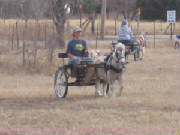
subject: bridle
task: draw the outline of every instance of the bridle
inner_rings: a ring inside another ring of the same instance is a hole
[[[112,52],[107,60],[105,67],[105,69],[106,71],[111,70],[116,71],[114,72],[118,73],[122,71],[122,68],[117,68],[112,65],[113,59],[115,63],[118,64],[122,64],[121,58],[122,59],[124,57],[123,54],[123,49],[122,48],[118,48],[116,49]]]
[[[114,51],[115,55],[116,63],[122,62],[120,61],[123,57],[124,59],[123,50],[122,48],[119,48],[115,49],[115,53]]]

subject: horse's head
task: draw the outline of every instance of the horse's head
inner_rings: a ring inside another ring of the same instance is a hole
[[[113,57],[116,61],[117,62],[125,62],[125,47],[122,43],[118,43],[115,47],[115,49],[113,53]]]
[[[114,49],[115,50],[111,52],[110,56],[107,61],[107,63],[106,61],[107,66],[113,67],[113,69],[115,69],[119,71],[122,71],[120,70],[124,67],[125,59],[125,46],[123,44],[120,43],[116,44],[116,45]]]
[[[138,35],[137,38],[137,42],[141,45],[143,45],[145,41],[144,36],[142,35]]]

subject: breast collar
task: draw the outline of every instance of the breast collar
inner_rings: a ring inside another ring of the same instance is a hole
[[[107,60],[106,64],[105,65],[105,71],[108,72],[106,71],[111,70],[117,73],[123,72],[122,71],[122,67],[121,69],[115,68],[112,64],[111,66],[112,57],[112,53],[111,55]],[[107,64],[108,63],[110,64]]]

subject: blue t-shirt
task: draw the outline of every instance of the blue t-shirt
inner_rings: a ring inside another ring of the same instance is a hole
[[[80,56],[81,58],[84,54],[84,51],[88,49],[87,46],[86,41],[82,40],[73,40],[75,39],[71,40],[68,44],[67,50],[66,53],[70,53],[75,56]]]

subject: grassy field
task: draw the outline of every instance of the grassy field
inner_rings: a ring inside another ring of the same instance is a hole
[[[149,41],[145,56],[143,61],[134,62],[130,56],[130,64],[127,65],[126,71],[123,76],[124,86],[122,96],[114,99],[109,98],[99,98],[94,96],[95,88],[93,87],[69,87],[69,92],[66,99],[57,99],[53,90],[53,82],[54,76],[52,74],[61,62],[60,60],[56,60],[57,65],[52,69],[52,73],[48,74],[35,72],[32,73],[24,71],[24,68],[17,64],[20,60],[21,55],[16,53],[16,51],[4,48],[7,52],[0,55],[0,135],[58,135],[62,134],[71,135],[101,135],[111,135],[109,134],[120,135],[177,135],[180,130],[180,75],[180,60],[179,62],[180,55],[179,51],[174,50],[169,41],[165,41],[161,42],[157,42],[156,48],[153,48],[153,43]],[[109,47],[100,47],[101,51],[105,52],[109,51]],[[42,50],[42,57],[47,52]],[[91,45],[90,48],[94,48]]]
[[[38,20],[40,21],[33,20],[29,20],[27,24],[27,39],[31,40],[35,38],[37,38],[33,36],[38,33],[38,38],[39,40],[43,40],[48,39],[48,37],[53,35],[55,32],[55,27],[52,22],[51,20]],[[17,23],[18,34],[21,40],[23,37],[23,31],[25,24],[23,20],[15,20],[11,19],[13,20],[0,20],[0,39],[7,39],[11,42],[13,36],[15,41],[16,37],[16,21]],[[117,24],[116,29],[115,26],[115,21],[111,19],[107,20],[106,19],[105,28],[105,34],[111,34],[109,35],[115,34],[115,29],[117,30],[121,25],[121,20],[117,20]],[[149,22],[141,21],[139,25],[140,30],[139,31],[145,34],[154,34],[154,22]],[[155,24],[155,28],[156,34],[170,34],[170,26],[168,30],[167,29],[169,23],[165,22],[156,21]],[[72,35],[71,31],[76,25],[80,25],[80,21],[77,19],[70,19],[69,22],[69,31],[66,31],[67,29],[65,28],[65,40],[69,39]],[[83,32],[86,37],[86,39],[95,39],[96,35],[97,34],[91,34],[91,24],[90,22],[86,29],[85,27]],[[131,21],[133,22],[129,22],[129,25],[132,29],[134,34],[138,33],[137,32],[137,22],[135,21]],[[96,19],[95,24],[95,30],[96,32],[100,33],[100,19]],[[177,22],[176,25],[175,29],[174,34],[180,34],[180,22]],[[86,19],[82,19],[82,24],[85,20]]]

